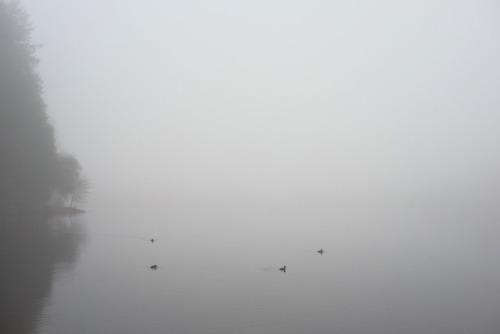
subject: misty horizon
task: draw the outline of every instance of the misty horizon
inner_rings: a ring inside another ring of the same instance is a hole
[[[492,1],[282,1],[112,1],[0,0],[0,262],[3,268],[0,289],[0,333],[177,333],[230,334],[268,333],[451,334],[499,334],[500,278],[499,255],[500,147],[500,60],[500,6]]]
[[[500,85],[500,65],[498,61],[499,7],[487,2],[461,2],[454,6],[440,2],[428,3],[312,2],[257,2],[238,4],[225,1],[203,3],[176,3],[153,1],[143,5],[130,1],[69,3],[23,1],[34,27],[33,41],[41,44],[39,70],[44,81],[44,99],[62,149],[75,153],[92,183],[91,206],[97,200],[129,194],[138,198],[243,198],[329,202],[379,202],[455,206],[495,205],[500,197],[498,176],[500,141],[497,89]]]

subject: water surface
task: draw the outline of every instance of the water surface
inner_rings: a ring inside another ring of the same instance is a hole
[[[493,219],[466,213],[410,210],[352,210],[317,207],[251,206],[173,206],[157,209],[97,209],[79,217],[77,223],[65,222],[66,229],[53,231],[62,240],[64,235],[73,239],[72,249],[78,253],[65,261],[53,260],[52,274],[39,279],[50,280],[50,286],[39,300],[40,308],[29,311],[36,320],[33,332],[44,334],[73,333],[305,333],[329,333],[386,334],[391,333],[482,334],[500,332],[500,299],[499,232]],[[288,266],[286,273],[277,269],[284,265]],[[321,248],[325,250],[323,256],[316,251]],[[159,266],[156,270],[149,269],[152,264]]]

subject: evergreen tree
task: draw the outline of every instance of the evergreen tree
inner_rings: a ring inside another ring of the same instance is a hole
[[[65,169],[58,165],[66,160],[59,158],[55,144],[53,127],[49,123],[44,102],[42,96],[42,85],[41,80],[36,70],[38,60],[35,54],[37,47],[31,42],[30,37],[32,29],[26,13],[20,6],[18,1],[8,1],[0,0],[0,211],[12,211],[39,210],[43,209],[52,196],[54,192],[61,188],[60,182],[64,182],[64,176],[58,175]],[[79,163],[73,174],[75,178],[79,177]]]

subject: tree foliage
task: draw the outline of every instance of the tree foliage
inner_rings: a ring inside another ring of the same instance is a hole
[[[72,154],[60,154],[58,157],[56,187],[54,196],[68,199],[69,207],[72,208],[76,205],[80,205],[85,203],[90,189],[90,182],[86,177],[82,175],[80,163],[78,161]]]
[[[80,175],[80,165],[76,159],[67,155],[60,155],[55,144],[53,127],[49,122],[42,96],[42,82],[36,70],[38,59],[35,54],[37,46],[32,43],[30,37],[32,29],[27,15],[17,1],[8,1],[0,0],[0,210],[7,211],[39,210],[44,208],[56,191],[68,195],[69,184],[74,184]]]

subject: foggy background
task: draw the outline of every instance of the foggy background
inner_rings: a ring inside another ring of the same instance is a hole
[[[236,199],[293,202],[319,202],[331,205],[376,205],[461,206],[495,205],[499,201],[500,103],[500,7],[495,1],[356,1],[170,1],[90,0],[84,1],[22,0],[33,24],[33,42],[41,44],[39,72],[44,81],[44,97],[59,146],[77,155],[92,184],[91,205],[143,204],[177,200]]]

